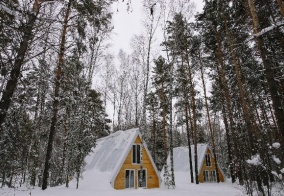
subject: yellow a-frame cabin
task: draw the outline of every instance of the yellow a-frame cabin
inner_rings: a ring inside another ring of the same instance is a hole
[[[211,149],[209,145],[207,144],[198,144],[197,146],[198,168],[198,178],[200,183],[209,182],[215,182],[217,181],[215,165],[215,160]],[[186,145],[186,147],[177,147],[173,149],[173,154],[174,170],[176,177],[177,175],[176,181],[176,185],[180,181],[185,179],[189,182],[190,177],[189,154],[189,149]],[[224,182],[225,181],[225,177],[224,173],[218,164],[218,170],[220,182]],[[191,154],[192,160],[193,174],[195,178],[194,169],[194,147],[195,146],[191,145]],[[167,161],[168,167],[170,164],[170,157],[168,157]]]
[[[86,171],[84,172],[92,175],[101,176],[101,180],[97,181],[93,186],[105,186],[110,184],[115,189],[124,189],[128,188],[133,189],[140,188],[159,188],[161,180],[158,171],[145,142],[142,142],[142,137],[139,129],[131,129],[124,131],[118,131],[106,137],[98,139],[96,147],[92,149],[92,151],[86,158]],[[142,172],[141,172],[141,165],[142,167]],[[142,179],[140,176],[142,174]]]

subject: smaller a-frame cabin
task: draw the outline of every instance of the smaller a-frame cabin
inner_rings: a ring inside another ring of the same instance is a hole
[[[198,144],[197,146],[198,168],[198,176],[199,182],[203,183],[204,182],[217,182],[215,166],[215,161],[212,150],[208,144]],[[173,149],[173,153],[174,171],[177,177],[176,181],[179,182],[178,181],[182,179],[177,179],[180,178],[185,179],[189,182],[190,177],[189,154],[189,148],[187,147],[177,147]],[[220,181],[220,182],[224,182],[225,180],[225,176],[223,171],[222,170],[218,164],[218,170]],[[195,178],[194,165],[194,147],[195,146],[191,145],[191,154],[192,160],[193,174]],[[170,166],[170,157],[168,157],[167,162],[168,166]]]
[[[98,139],[96,147],[92,149],[92,152],[85,158],[86,164],[85,170],[83,173],[83,181],[89,180],[88,186],[94,186],[103,187],[111,185],[114,189],[137,188],[159,188],[161,180],[157,169],[153,161],[145,142],[142,142],[142,137],[140,132],[137,128],[124,131],[118,131],[106,137]],[[84,180],[84,173],[86,177]],[[142,167],[142,173],[141,172],[141,165]],[[139,175],[142,174],[142,178]]]

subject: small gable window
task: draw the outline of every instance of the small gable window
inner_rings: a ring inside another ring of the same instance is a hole
[[[134,146],[133,144],[133,149],[132,150],[133,154],[132,159],[132,163],[136,164],[140,164],[140,149],[141,149],[139,144],[135,144]]]
[[[210,154],[206,154],[205,157],[206,166],[211,166],[211,161]]]

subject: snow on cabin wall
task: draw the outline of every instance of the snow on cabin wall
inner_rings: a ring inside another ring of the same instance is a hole
[[[125,173],[126,169],[134,169],[135,171],[134,177],[135,179],[135,188],[138,188],[138,172],[140,168],[140,164],[133,164],[132,161],[132,149],[131,149],[126,158],[115,180],[114,184],[114,188],[117,189],[124,189],[125,187]],[[147,188],[159,188],[159,178],[152,163],[148,154],[145,148],[143,148],[142,155],[143,156],[142,161],[143,165],[143,169],[146,169],[147,179]],[[142,144],[141,139],[138,135],[134,143],[137,144]]]

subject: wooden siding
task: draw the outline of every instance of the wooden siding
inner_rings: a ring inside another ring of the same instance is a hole
[[[199,182],[203,183],[204,181],[204,176],[203,171],[207,170],[208,171],[214,171],[215,169],[215,160],[213,156],[213,155],[209,149],[208,148],[206,154],[210,154],[211,164],[211,166],[206,166],[206,162],[205,157],[197,157],[200,158],[204,158],[204,159],[199,175]],[[218,169],[220,180],[220,182],[224,182],[224,177],[219,168],[219,167],[218,165]],[[217,180],[217,177],[216,178]]]
[[[118,174],[115,179],[114,186],[115,189],[124,189],[125,187],[125,173],[127,169],[134,169],[135,171],[135,188],[139,187],[138,186],[138,182],[137,178],[138,174],[138,170],[140,169],[140,164],[133,164],[132,161],[132,147],[124,162]],[[159,188],[159,179],[151,162],[149,156],[146,151],[144,147],[143,149],[142,154],[143,155],[143,159],[142,161],[143,165],[143,169],[146,169],[147,179],[147,188]],[[141,139],[138,135],[135,141],[135,144],[141,144]]]

